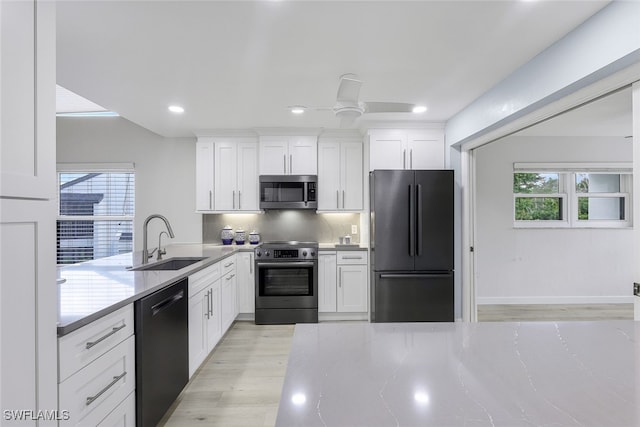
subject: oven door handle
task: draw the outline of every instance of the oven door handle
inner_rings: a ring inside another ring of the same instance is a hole
[[[304,261],[300,262],[257,262],[256,265],[258,269],[262,268],[285,267],[285,268],[290,267],[314,267],[316,263],[312,262],[307,262]]]

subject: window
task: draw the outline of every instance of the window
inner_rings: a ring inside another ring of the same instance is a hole
[[[632,178],[631,166],[626,164],[529,164],[516,163],[514,167],[513,182],[514,206],[514,226],[520,227],[631,227],[630,202]]]
[[[117,167],[106,165],[101,168],[67,165],[58,167],[58,187],[57,264],[70,264],[133,251],[133,227],[135,199],[135,176],[132,167]]]

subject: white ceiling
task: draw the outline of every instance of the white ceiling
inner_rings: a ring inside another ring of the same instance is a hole
[[[269,127],[338,128],[340,123],[331,111],[308,111],[300,117],[290,114],[287,105],[333,106],[340,75],[354,72],[364,82],[359,96],[362,101],[406,102],[427,105],[428,111],[420,116],[404,113],[367,116],[371,118],[444,122],[498,82],[601,9],[608,1],[367,1],[62,1],[57,2],[57,80],[60,85],[150,130],[165,136],[190,136],[200,130]],[[181,104],[187,111],[177,116],[166,110],[169,104]]]

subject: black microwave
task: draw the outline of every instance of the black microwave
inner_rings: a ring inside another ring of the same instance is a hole
[[[260,187],[260,209],[317,209],[317,175],[262,175],[259,177]]]

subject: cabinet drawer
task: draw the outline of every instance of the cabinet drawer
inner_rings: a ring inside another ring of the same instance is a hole
[[[103,420],[126,398],[135,390],[135,336],[130,336],[127,340],[119,344],[91,363],[64,381],[59,386],[59,400],[60,408],[69,411],[69,420],[59,422],[61,426],[82,426],[97,425]]]
[[[76,372],[102,355],[117,344],[134,334],[133,305],[130,304],[73,332],[58,339],[59,365],[59,382],[63,381]]]
[[[222,266],[222,276],[226,275],[230,272],[235,270],[236,266],[236,257],[237,256],[233,255],[221,261],[220,263]]]
[[[135,427],[136,421],[135,392],[133,392],[121,403],[104,419],[96,427]]]
[[[188,296],[191,297],[195,295],[215,281],[221,277],[221,263],[219,262],[210,266],[195,273],[188,278],[189,283],[188,286]]]
[[[337,251],[337,264],[367,264],[368,255],[366,251]]]

